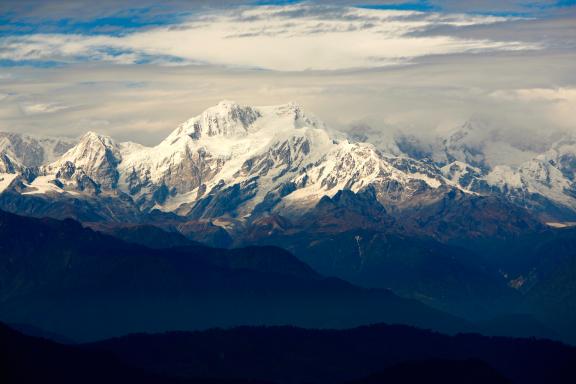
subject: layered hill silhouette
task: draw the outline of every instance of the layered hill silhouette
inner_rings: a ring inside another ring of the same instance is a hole
[[[0,323],[0,382],[7,384],[49,382],[57,382],[63,384],[84,383],[89,384],[104,383],[126,383],[135,382],[145,384],[157,384],[228,383],[232,384],[249,383],[256,384],[256,381],[246,380],[233,381],[197,379],[184,379],[151,373],[135,367],[130,366],[118,360],[110,353],[95,351],[76,346],[59,344],[42,338],[27,336],[12,329]]]
[[[576,348],[545,340],[487,337],[476,334],[462,334],[450,336],[406,326],[379,324],[344,330],[318,330],[289,327],[242,327],[228,330],[216,329],[199,332],[175,332],[153,335],[133,335],[99,342],[87,346],[94,351],[105,351],[135,367],[146,367],[153,372],[171,372],[186,377],[224,378],[228,379],[247,378],[277,382],[333,383],[362,380],[373,375],[397,379],[391,383],[416,382],[409,378],[421,379],[429,375],[425,382],[449,382],[453,378],[459,378],[465,382],[479,382],[473,380],[484,377],[486,382],[539,383],[547,382],[567,383],[576,378]],[[409,372],[408,367],[422,370]],[[373,380],[368,382],[387,382]]]
[[[389,291],[364,289],[334,278],[324,278],[287,252],[275,247],[253,247],[231,250],[215,249],[197,245],[167,249],[153,249],[130,243],[90,230],[71,220],[32,219],[0,211],[0,271],[2,284],[0,288],[0,319],[11,323],[28,324],[77,340],[92,340],[134,332],[202,329],[216,326],[255,325],[295,325],[309,327],[348,327],[379,322],[408,324],[450,332],[472,329],[468,322],[428,307],[416,301],[400,298]]]

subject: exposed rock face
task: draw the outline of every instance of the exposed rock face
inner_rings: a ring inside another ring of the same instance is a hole
[[[7,155],[3,153],[1,154],[0,155],[0,173],[13,174],[17,173],[19,170],[19,165],[15,164],[11,158]]]

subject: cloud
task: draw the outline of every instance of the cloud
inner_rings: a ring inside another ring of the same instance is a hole
[[[311,70],[336,70],[352,68],[365,68],[406,63],[423,56],[451,54],[465,52],[471,53],[507,50],[527,50],[540,48],[537,44],[518,41],[496,41],[488,38],[476,39],[465,39],[447,35],[415,36],[415,33],[440,25],[456,27],[502,23],[509,19],[501,17],[431,14],[407,11],[325,7],[306,5],[295,5],[282,7],[259,7],[239,8],[232,11],[203,13],[175,26],[153,28],[120,36],[64,34],[37,34],[7,37],[1,40],[0,59],[18,61],[94,62],[101,61],[122,64],[143,63],[153,61],[170,64],[179,63],[203,63],[233,67],[256,68],[286,71]]]
[[[55,103],[27,103],[21,105],[23,112],[28,115],[32,115],[52,113],[64,110],[70,107]]]
[[[503,91],[498,91],[493,94],[496,98],[515,99],[531,102],[536,101],[547,101],[557,103],[576,103],[576,88],[534,88],[532,89],[523,89]]]
[[[525,108],[537,109],[542,115],[546,115],[550,121],[554,121],[554,126],[561,127],[574,131],[576,130],[576,121],[574,118],[574,111],[576,111],[576,87],[572,88],[536,88],[496,91],[491,95],[497,99],[518,102],[526,104]]]
[[[573,114],[557,114],[557,103],[549,99],[569,97],[570,93],[552,92],[548,99],[540,97],[531,101],[523,100],[514,94],[516,90],[546,89],[543,84],[566,84],[561,89],[576,89],[576,75],[572,69],[576,54],[541,54],[537,50],[525,53],[490,55],[457,55],[427,58],[422,62],[410,66],[382,68],[375,70],[324,72],[278,72],[197,66],[162,67],[155,65],[77,65],[53,68],[13,68],[14,78],[1,83],[0,92],[13,95],[0,102],[0,130],[60,135],[75,137],[88,130],[95,130],[122,140],[129,140],[150,144],[157,143],[182,122],[224,99],[231,99],[248,105],[271,105],[295,101],[325,121],[332,128],[346,131],[363,124],[383,134],[398,130],[424,137],[446,129],[451,129],[471,119],[489,122],[510,141],[542,141],[555,132],[576,132]],[[24,115],[19,106],[25,102],[80,106],[46,114]],[[494,97],[499,94],[512,96]]]

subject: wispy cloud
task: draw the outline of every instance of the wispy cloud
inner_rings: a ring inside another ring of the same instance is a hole
[[[24,103],[20,105],[24,113],[28,115],[32,115],[52,113],[68,109],[68,106],[56,103],[47,103]]]

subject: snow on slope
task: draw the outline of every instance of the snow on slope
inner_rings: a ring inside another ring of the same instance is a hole
[[[467,190],[473,190],[475,181],[476,181],[482,177],[482,171],[480,168],[474,167],[466,163],[457,160],[440,168],[441,171],[444,176],[453,183]]]
[[[11,184],[18,176],[17,174],[4,173],[0,173],[0,193],[1,193],[8,188]]]

